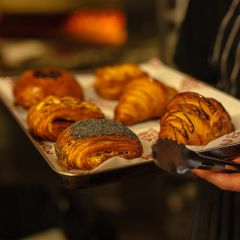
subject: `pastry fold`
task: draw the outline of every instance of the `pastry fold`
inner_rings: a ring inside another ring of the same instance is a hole
[[[60,98],[55,96],[49,96],[39,103],[29,109],[27,117],[27,121],[30,133],[34,136],[43,140],[56,141],[59,134],[65,129],[73,123],[80,120],[85,119],[95,119],[104,118],[104,114],[102,112],[95,104],[88,102],[80,101],[79,99],[71,97],[64,97]]]
[[[93,169],[111,157],[121,157],[126,159],[130,159],[139,157],[142,155],[143,151],[142,145],[137,136],[128,128],[120,123],[113,120],[105,119],[94,119],[90,120],[85,120],[74,123],[60,134],[55,145],[56,154],[59,162],[69,169],[74,169],[89,170]]]
[[[108,66],[97,68],[95,74],[96,78],[95,85],[96,92],[102,97],[111,100],[115,100],[119,99],[119,98],[122,93],[124,86],[133,79],[142,76],[146,76],[147,74],[141,68],[134,64],[122,64],[120,65]]]
[[[128,83],[125,87],[118,103],[115,109],[115,119],[121,122],[126,125],[131,125],[140,122],[153,119],[161,116],[166,106],[171,98],[176,94],[176,90],[171,87],[169,87],[158,81],[148,76],[144,76],[146,77],[137,78]]]
[[[161,118],[160,124],[161,128],[159,135],[160,138],[165,138],[177,141],[179,143],[190,145],[205,145],[211,141],[234,130],[234,126],[228,113],[220,102],[212,98],[206,98],[201,95],[197,93],[189,92],[185,92],[176,95],[168,105],[164,114]]]
[[[46,68],[38,70],[30,70],[23,72],[15,82],[14,84],[13,91],[15,102],[20,105],[27,109],[41,101],[46,97],[52,95],[60,97],[69,96],[75,97],[83,100],[83,91],[81,87],[78,83],[75,78],[70,72],[63,70]]]

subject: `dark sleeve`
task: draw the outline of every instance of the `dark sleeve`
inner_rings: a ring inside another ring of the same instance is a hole
[[[200,0],[190,0],[189,3],[185,18],[182,24],[180,33],[175,54],[174,61],[176,65],[180,70],[189,74],[201,80],[209,83],[214,85],[217,81],[217,78],[210,64],[209,58],[213,48],[214,43],[218,30],[221,20],[228,9],[229,5],[231,1],[221,0]]]

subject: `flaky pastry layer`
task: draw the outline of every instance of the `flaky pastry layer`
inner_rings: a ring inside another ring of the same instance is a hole
[[[15,102],[20,105],[27,109],[41,101],[48,96],[53,95],[60,97],[69,96],[75,97],[83,100],[83,92],[81,87],[78,83],[74,77],[70,72],[64,70],[60,70],[45,68],[47,69],[35,70],[30,70],[23,72],[15,82],[14,84],[13,91]]]
[[[136,78],[126,85],[121,96],[118,104],[115,110],[115,119],[121,122],[126,125],[131,125],[140,122],[153,119],[161,116],[166,106],[171,98],[176,94],[176,90],[172,88],[167,86],[160,82],[148,76],[144,76],[146,77]]]
[[[228,113],[224,108],[222,104],[216,100],[212,98],[206,98],[199,94],[191,92],[184,92],[176,95],[168,105],[164,114],[161,119],[161,129],[159,135],[160,138],[166,138],[188,145],[205,145],[211,141],[234,130],[234,126]]]
[[[77,122],[69,127],[59,135],[58,139],[55,145],[56,154],[60,163],[64,165],[66,168],[71,169],[92,170],[108,159],[114,157],[122,157],[126,159],[130,159],[140,157],[143,152],[142,144],[137,137],[131,130],[119,123],[115,123],[115,121],[106,119],[90,120]]]
[[[100,109],[94,104],[89,102],[81,101],[79,99],[71,97],[63,97],[49,96],[39,103],[29,109],[27,117],[27,121],[30,133],[36,137],[45,140],[56,141],[59,134],[65,129],[73,123],[80,120],[87,119],[95,119],[104,118],[104,115]]]
[[[124,86],[133,79],[142,76],[146,76],[147,74],[141,68],[134,64],[122,64],[120,65],[108,66],[97,68],[95,73],[96,77],[95,86],[96,91],[101,97],[112,100],[115,100],[120,99],[119,98],[122,93]]]

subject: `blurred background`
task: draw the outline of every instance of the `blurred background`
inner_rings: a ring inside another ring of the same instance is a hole
[[[27,68],[31,68],[45,66],[62,67],[74,70],[81,70],[92,69],[99,65],[123,62],[142,62],[154,57],[159,57],[170,65],[177,37],[178,29],[184,15],[188,0],[150,0],[147,2],[143,0],[135,0],[131,1],[123,0],[107,0],[103,1],[91,0],[44,0],[40,1],[34,0],[0,0],[0,64],[1,74],[15,74]]]
[[[187,238],[192,221],[192,216],[197,195],[195,179],[191,176],[177,176],[155,171],[149,174],[126,178],[115,182],[73,190],[64,188],[56,175],[32,145],[26,136],[6,109],[1,102],[0,109],[0,152],[1,156],[0,167],[0,189],[1,193],[0,204],[0,239],[43,239],[47,240],[56,239],[84,239],[153,240],[157,239],[170,240],[183,240]],[[178,31],[189,0],[104,0],[100,1],[94,0],[0,0],[0,76],[15,76],[26,69],[46,67],[62,68],[77,72],[90,72],[99,66],[120,63],[141,63],[155,57],[159,58],[168,65],[174,66],[172,59],[178,35]]]

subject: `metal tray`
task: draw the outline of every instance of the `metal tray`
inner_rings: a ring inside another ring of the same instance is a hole
[[[113,158],[106,161],[95,169],[90,171],[72,170],[67,170],[60,165],[55,154],[54,143],[45,141],[38,141],[29,134],[26,119],[27,111],[21,107],[15,105],[12,90],[14,79],[10,77],[0,78],[0,98],[6,107],[14,117],[20,126],[38,150],[54,172],[59,176],[65,186],[71,188],[81,188],[119,180],[123,178],[139,175],[157,172],[161,172],[155,165],[152,156],[152,145],[156,142],[160,128],[159,119],[148,121],[131,126],[130,127],[138,136],[143,145],[144,152],[141,158],[129,160],[118,158]],[[180,91],[195,91],[207,97],[213,96],[221,102],[231,115],[236,128],[240,129],[240,116],[239,112],[240,102],[234,98],[226,94],[173,69],[167,66],[155,59],[154,59],[140,66],[155,78],[169,85],[174,87]],[[118,102],[114,101],[109,101],[99,97],[94,90],[93,84],[95,80],[93,74],[78,74],[76,76],[84,91],[86,101],[91,101],[97,104],[102,110],[107,118],[113,118],[114,108]]]
[[[26,120],[27,114],[27,110],[15,104],[14,98],[12,92],[14,82],[14,78],[8,77],[0,78],[0,98],[6,107],[10,112],[28,137],[43,157],[50,167],[60,178],[65,186],[71,188],[79,188],[116,181],[123,178],[144,174],[151,173],[158,170],[152,160],[151,151],[151,146],[157,137],[159,129],[159,121],[157,120],[139,124],[129,127],[139,136],[144,148],[144,152],[142,157],[136,159],[128,160],[120,158],[113,158],[106,161],[95,169],[90,171],[74,170],[69,170],[63,167],[58,161],[56,156],[53,142],[45,141],[39,141],[33,138],[29,132]],[[85,94],[85,100],[94,102],[101,108],[107,118],[112,118],[114,108],[117,102],[115,101],[108,101],[101,98],[95,93],[93,86],[94,78],[92,74],[81,74],[76,77],[83,89]]]

